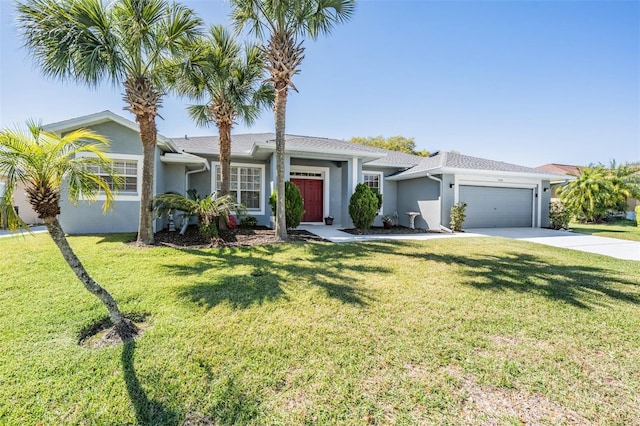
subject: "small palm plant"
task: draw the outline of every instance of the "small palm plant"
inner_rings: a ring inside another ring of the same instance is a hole
[[[195,191],[190,191],[190,197],[176,193],[169,193],[157,195],[154,199],[154,209],[157,216],[161,217],[170,215],[177,211],[183,211],[187,219],[191,216],[197,216],[199,230],[202,236],[215,243],[219,236],[219,223],[220,219],[227,221],[232,212],[239,214],[244,213],[246,210],[243,205],[237,203],[234,197],[229,195],[225,195],[218,197],[213,193],[204,198],[200,198]]]
[[[111,294],[96,282],[88,273],[73,251],[57,218],[60,212],[61,189],[63,182],[67,184],[69,201],[76,203],[81,199],[95,201],[99,194],[105,194],[104,208],[106,212],[114,198],[108,181],[93,171],[98,167],[108,173],[111,181],[117,186],[120,182],[118,176],[111,172],[111,163],[102,151],[109,144],[105,138],[91,131],[82,129],[74,131],[62,136],[44,131],[36,122],[29,122],[26,130],[16,130],[4,129],[0,132],[0,175],[5,176],[6,182],[5,196],[0,199],[0,209],[5,212],[8,227],[13,230],[26,226],[12,207],[14,190],[19,182],[25,186],[28,200],[34,210],[46,225],[49,233],[67,263],[87,290],[98,298],[107,309],[115,331],[123,341],[129,340],[137,334],[137,327],[124,317]]]

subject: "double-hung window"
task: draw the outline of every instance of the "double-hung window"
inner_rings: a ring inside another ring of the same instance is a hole
[[[119,177],[119,181],[120,185],[115,194],[115,199],[133,201],[140,200],[142,167],[142,155],[116,154],[106,154],[111,162],[111,173]],[[108,184],[110,189],[114,191],[115,187],[113,180],[106,169],[97,165],[88,165],[89,170],[98,175]],[[98,196],[98,200],[104,200],[104,193]],[[94,156],[90,154],[83,154],[89,156]]]
[[[373,190],[377,190],[381,194],[383,194],[383,176],[384,176],[382,172],[364,171],[362,173],[362,182]],[[382,207],[379,213],[382,214]]]
[[[125,194],[129,195],[133,194],[137,194],[138,188],[138,162],[134,160],[114,160],[112,163],[112,174],[121,177],[121,185],[118,189],[119,194]],[[89,169],[106,181],[111,190],[115,190],[114,182],[110,175],[101,166],[93,165],[88,167]]]
[[[243,164],[232,164],[230,171],[230,195],[235,196],[236,200],[245,205],[249,212],[257,214],[264,214],[263,198],[264,190],[264,177],[265,169],[263,165]],[[221,185],[221,180],[220,165],[215,163],[215,185],[214,190],[218,190]]]

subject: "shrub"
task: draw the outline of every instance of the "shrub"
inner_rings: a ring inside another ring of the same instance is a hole
[[[452,231],[456,232],[460,232],[462,230],[462,226],[466,217],[466,213],[465,213],[467,205],[466,203],[458,203],[451,208],[450,218]]]
[[[550,204],[549,217],[550,221],[550,225],[552,229],[564,229],[568,228],[569,223],[571,219],[571,211],[560,201],[552,201]]]
[[[383,205],[383,196],[377,188],[371,188],[372,191],[377,198],[377,211],[375,212],[379,212],[381,209]]]
[[[256,217],[252,216],[248,215],[250,216],[241,217],[243,218],[240,221],[240,227],[247,228],[251,228],[256,227],[258,222]]]
[[[368,229],[372,225],[378,210],[379,199],[371,189],[366,184],[358,184],[353,195],[351,196],[349,206],[349,214],[356,228],[361,229]]]
[[[287,228],[296,228],[299,224],[304,214],[303,201],[298,187],[293,183],[288,180],[285,184],[285,217]],[[269,200],[271,208],[275,215],[277,204],[277,192],[274,190]]]
[[[636,206],[635,208],[636,218],[637,226],[640,227],[640,206]]]

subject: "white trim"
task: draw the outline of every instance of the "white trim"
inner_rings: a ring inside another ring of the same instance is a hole
[[[293,178],[323,180],[323,218],[330,216],[330,168],[326,167],[295,165],[290,165],[290,173],[293,171],[303,172],[305,171],[319,173],[323,174],[321,178],[315,177],[306,177],[302,176],[298,177],[293,176]],[[303,222],[300,224],[322,224],[325,222]]]
[[[104,111],[49,124],[43,126],[45,130],[54,132],[61,133],[100,124],[111,121],[116,123],[137,133],[140,131],[139,125],[132,121],[108,110]],[[157,136],[157,143],[174,151],[178,151],[172,141],[168,138],[158,133]]]
[[[120,193],[114,193],[114,201],[141,201],[142,183],[142,176],[143,156],[141,155],[124,154],[114,153],[103,153],[107,158],[112,161],[122,160],[137,161],[137,183],[136,194]],[[97,157],[95,154],[87,153],[79,153],[77,157]],[[106,200],[106,196],[101,192],[95,200],[102,201]],[[155,178],[154,180],[154,189],[155,187]]]
[[[239,167],[260,168],[261,170],[260,197],[259,195],[260,205],[260,209],[247,209],[247,212],[254,215],[265,215],[265,184],[266,186],[265,164],[255,163],[240,163],[232,162],[229,167]],[[212,192],[217,192],[216,171],[216,166],[220,165],[220,161],[211,161],[211,184]]]
[[[379,177],[379,191],[383,198],[383,204],[378,212],[378,215],[383,216],[384,214],[384,172],[380,171],[367,170],[363,169],[361,173],[362,179],[362,183],[365,183],[364,175],[366,174],[371,175],[378,175]]]
[[[352,194],[356,192],[355,191],[356,187],[359,182],[358,177],[358,158],[354,157],[352,160],[353,171],[352,176],[352,181],[353,179],[352,186]]]

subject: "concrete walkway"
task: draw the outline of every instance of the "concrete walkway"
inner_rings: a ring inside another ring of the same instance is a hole
[[[19,236],[27,236],[31,234],[23,229],[13,232],[9,231],[5,229],[0,229],[0,238],[6,237]],[[30,229],[32,234],[47,232],[46,226],[42,225],[43,226],[32,226]]]
[[[342,227],[338,225],[327,226],[323,225],[300,225],[297,229],[305,230],[332,242],[337,243],[357,242],[366,241],[401,240],[426,240],[442,238],[456,238],[477,237],[478,235],[463,233],[434,233],[412,234],[406,234],[392,235],[388,234],[366,235],[353,235],[340,230]]]
[[[559,231],[541,228],[484,228],[482,229],[471,229],[467,232],[482,236],[504,237],[557,247],[604,255],[619,259],[640,261],[640,242],[603,237],[594,236],[566,231]]]
[[[557,247],[604,255],[619,259],[640,261],[640,242],[593,236],[566,231],[558,231],[541,228],[493,228],[471,229],[463,233],[450,234],[446,233],[409,234],[399,235],[353,235],[339,230],[341,226],[303,225],[298,228],[305,230],[332,242],[339,243],[369,241],[396,240],[426,240],[442,238],[466,238],[487,236],[509,238]]]

